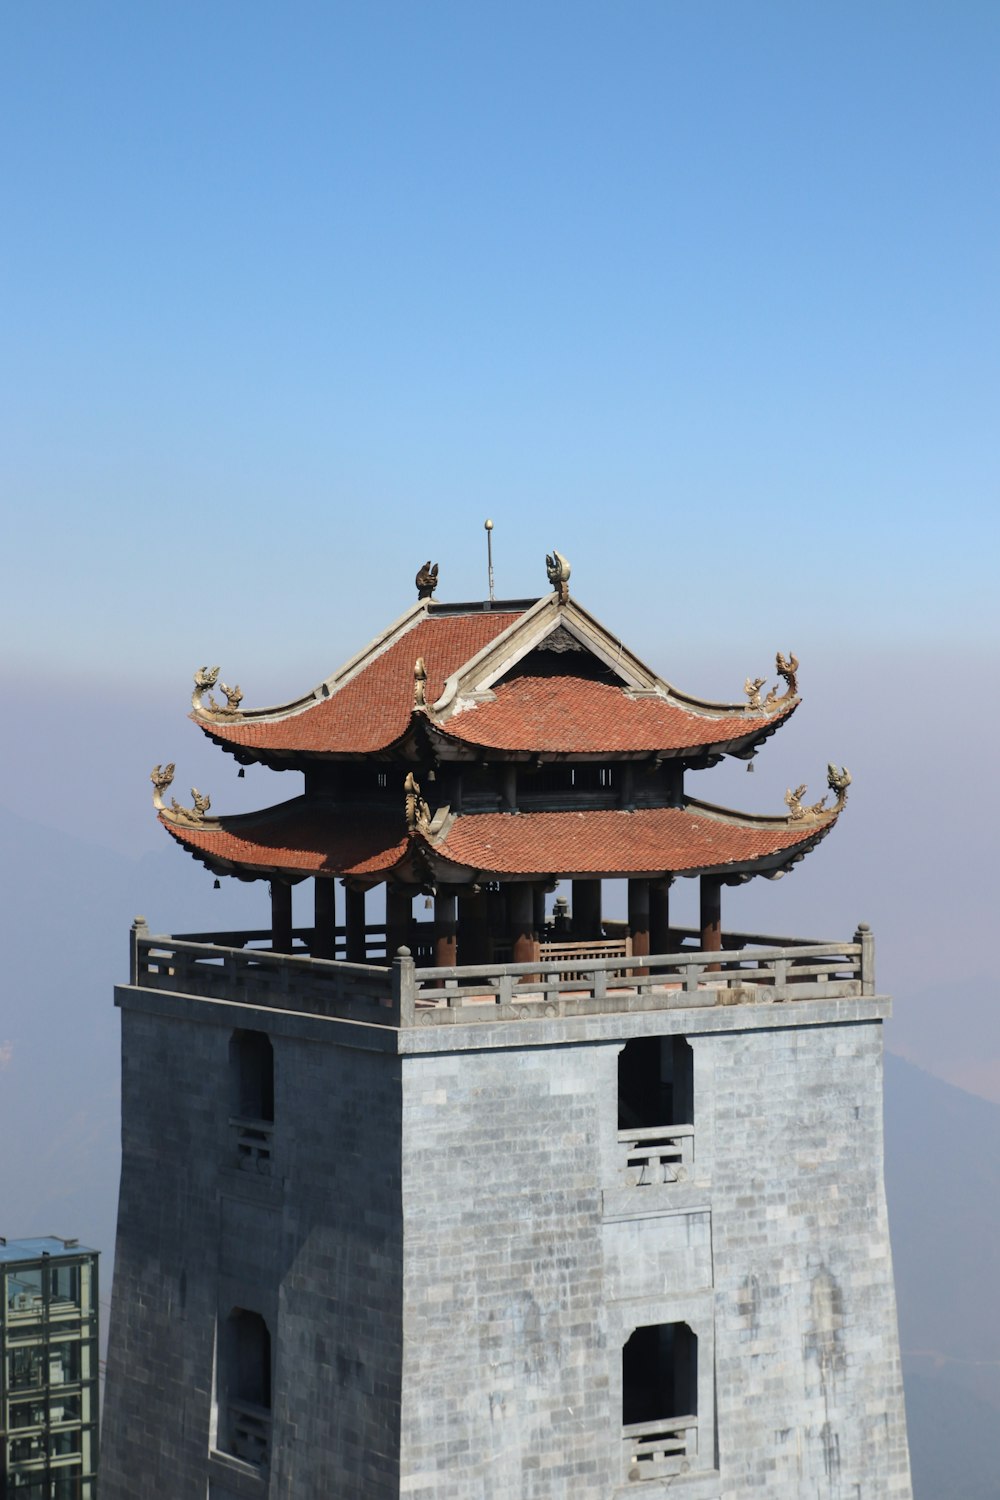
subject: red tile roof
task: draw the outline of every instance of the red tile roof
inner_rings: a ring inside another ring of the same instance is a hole
[[[694,804],[685,808],[457,815],[442,838],[417,840],[431,861],[436,857],[471,871],[497,875],[689,873],[782,864],[797,851],[806,851],[833,826],[834,816],[815,822],[788,824],[784,819],[753,820]],[[401,814],[350,812],[302,797],[258,814],[244,814],[202,827],[176,824],[161,815],[161,821],[176,840],[199,857],[264,873],[275,869],[301,875],[351,875],[383,878],[406,857],[412,842],[406,835]]]
[[[767,714],[743,712],[716,715],[696,712],[660,697],[631,697],[622,687],[574,675],[521,675],[495,687],[495,700],[463,710],[439,725],[441,732],[459,741],[498,750],[576,754],[708,749],[770,733],[793,712],[797,699]]]
[[[458,864],[499,875],[562,873],[597,874],[675,872],[680,873],[747,865],[815,841],[818,833],[825,833],[834,821],[790,825],[784,821],[749,823],[737,815],[706,814],[695,805],[683,808],[469,815],[457,817],[436,852]]]
[[[160,820],[171,835],[192,853],[249,870],[280,870],[301,875],[376,875],[392,869],[407,851],[408,840],[402,818],[397,814],[364,812],[350,813],[301,797],[256,814],[244,814],[202,827],[179,824],[161,815]]]
[[[312,754],[333,753],[374,753],[398,741],[409,723],[414,703],[414,663],[422,656],[427,669],[426,699],[430,703],[440,696],[446,679],[520,618],[520,613],[479,611],[464,614],[419,616],[416,623],[327,698],[316,699],[303,708],[277,716],[274,711],[256,717],[251,712],[232,719],[204,719],[194,714],[195,721],[212,737],[225,744],[255,750]]]

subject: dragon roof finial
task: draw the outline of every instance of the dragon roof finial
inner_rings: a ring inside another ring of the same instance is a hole
[[[193,806],[189,808],[181,806],[174,797],[168,808],[163,801],[163,793],[173,782],[175,770],[174,762],[163,766],[159,765],[154,766],[150,778],[153,784],[153,804],[155,809],[173,821],[188,824],[203,824],[211,806],[210,795],[200,793],[196,787],[191,789]]]
[[[837,796],[833,807],[827,808],[827,796],[823,797],[813,804],[806,804],[802,801],[807,789],[805,784],[800,784],[796,789],[787,789],[784,800],[789,810],[788,817],[789,822],[813,821],[822,817],[833,817],[841,812],[847,801],[847,790],[852,780],[851,775],[846,767],[838,768],[832,762],[828,766],[827,782],[829,789]]]
[[[427,832],[431,819],[429,805],[421,794],[420,786],[411,770],[404,779],[405,813],[408,832],[412,834]]]

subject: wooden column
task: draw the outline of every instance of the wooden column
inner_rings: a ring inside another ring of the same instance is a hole
[[[628,882],[628,924],[633,956],[642,957],[650,954],[650,881],[639,878],[630,878]],[[634,971],[640,975],[648,973],[648,969],[640,968]]]
[[[403,946],[412,947],[411,938],[413,887],[398,885],[388,885],[386,891],[386,921],[387,935],[386,940],[388,961],[392,962],[398,949]]]
[[[572,880],[572,915],[573,937],[574,941],[595,941],[603,938],[601,904],[601,880],[581,880]]]
[[[347,886],[345,893],[346,958],[349,962],[364,963],[367,957],[367,950],[365,926],[365,891]]]
[[[546,920],[545,905],[546,892],[542,886],[533,888],[533,912],[532,923],[536,942],[540,942],[545,931]]]
[[[454,888],[446,887],[439,887],[434,899],[434,934],[435,952],[434,963],[436,967],[453,967],[457,961],[457,897]]]
[[[336,932],[336,891],[333,879],[316,877],[314,883],[315,888],[314,925],[312,956],[320,958],[335,958]]]
[[[649,905],[650,951],[656,955],[672,951],[672,941],[669,914],[669,880],[658,880],[649,882]]]
[[[275,878],[270,884],[272,950],[281,953],[291,953],[293,944],[292,929],[292,888],[289,883]]]
[[[490,941],[487,893],[480,889],[461,893],[459,897],[458,938],[458,960],[461,965],[486,964],[490,961]]]
[[[508,895],[511,940],[513,945],[512,958],[513,963],[526,963],[534,961],[537,956],[536,936],[534,928],[534,892],[530,884],[523,882],[509,884]],[[533,976],[525,976],[529,981]]]
[[[719,951],[722,945],[721,922],[721,892],[722,882],[719,876],[703,875],[700,882],[700,920],[701,936],[700,945],[703,951]],[[709,965],[709,969],[716,970],[719,965]]]

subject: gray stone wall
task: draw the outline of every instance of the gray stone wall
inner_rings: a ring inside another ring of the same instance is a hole
[[[590,1044],[516,1047],[517,1027],[506,1028],[498,1050],[434,1053],[422,1037],[404,1067],[405,1335],[401,1492],[418,1500],[609,1500],[615,1493],[706,1500],[761,1494],[781,1500],[904,1500],[910,1491],[894,1300],[881,1164],[881,1023],[877,1020],[796,1025],[804,1012],[733,1008],[724,1017],[694,1014],[593,1021]],[[695,1085],[695,1161],[683,1183],[628,1188],[617,1133],[617,1058],[623,1040],[652,1029],[682,1031],[692,1040]],[[629,1484],[622,1435],[622,1348],[636,1327],[685,1322],[698,1337],[698,1434],[686,1474]]]
[[[404,1070],[405,1327],[402,1492],[413,1500],[555,1500],[610,1495],[615,1478],[609,1437],[617,1421],[611,1408],[601,1220],[599,1133],[616,1102],[610,1074],[587,1048],[554,1047],[407,1058]]]
[[[119,992],[123,1009],[123,1176],[102,1461],[102,1500],[163,1495],[175,1500],[390,1500],[606,1500],[641,1494],[647,1500],[909,1500],[910,1490],[881,1160],[881,1000],[722,1007],[396,1031],[130,988]],[[684,1322],[697,1337],[697,1437],[682,1475],[630,1483],[622,1427],[622,1348],[636,1327]],[[629,1186],[617,1130],[618,1053],[627,1039],[660,1032],[683,1033],[693,1047],[694,1156],[683,1182]],[[258,1311],[271,1327],[274,1361],[272,1465],[266,1476],[213,1450],[215,1326],[235,1306]],[[271,1175],[238,1171],[230,1116],[228,1041],[236,1025],[267,1031],[275,1048],[275,1121]]]
[[[163,1496],[175,1500],[265,1496],[317,1500],[339,1493],[375,1500],[397,1495],[402,1275],[400,1195],[400,1062],[390,1051],[325,1046],[321,1022],[296,1027],[297,1017],[123,990],[123,1161],[101,1473],[102,1500]],[[265,1481],[239,1460],[212,1455],[215,1446],[214,1371],[216,1326],[235,1306],[261,1313],[272,1332],[272,1467]],[[270,1176],[238,1170],[229,1089],[229,1041],[235,1025],[265,1030],[275,1046],[275,1119]]]
[[[712,1191],[719,1447],[725,1494],[856,1500],[910,1497],[910,1485],[893,1281],[882,1173],[882,1026],[849,1025],[721,1036],[711,1040],[715,1129]]]

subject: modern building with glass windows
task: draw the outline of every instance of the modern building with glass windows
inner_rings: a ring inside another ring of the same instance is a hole
[[[7,1500],[96,1500],[98,1447],[98,1253],[71,1239],[41,1237],[0,1242],[0,1494]]]

